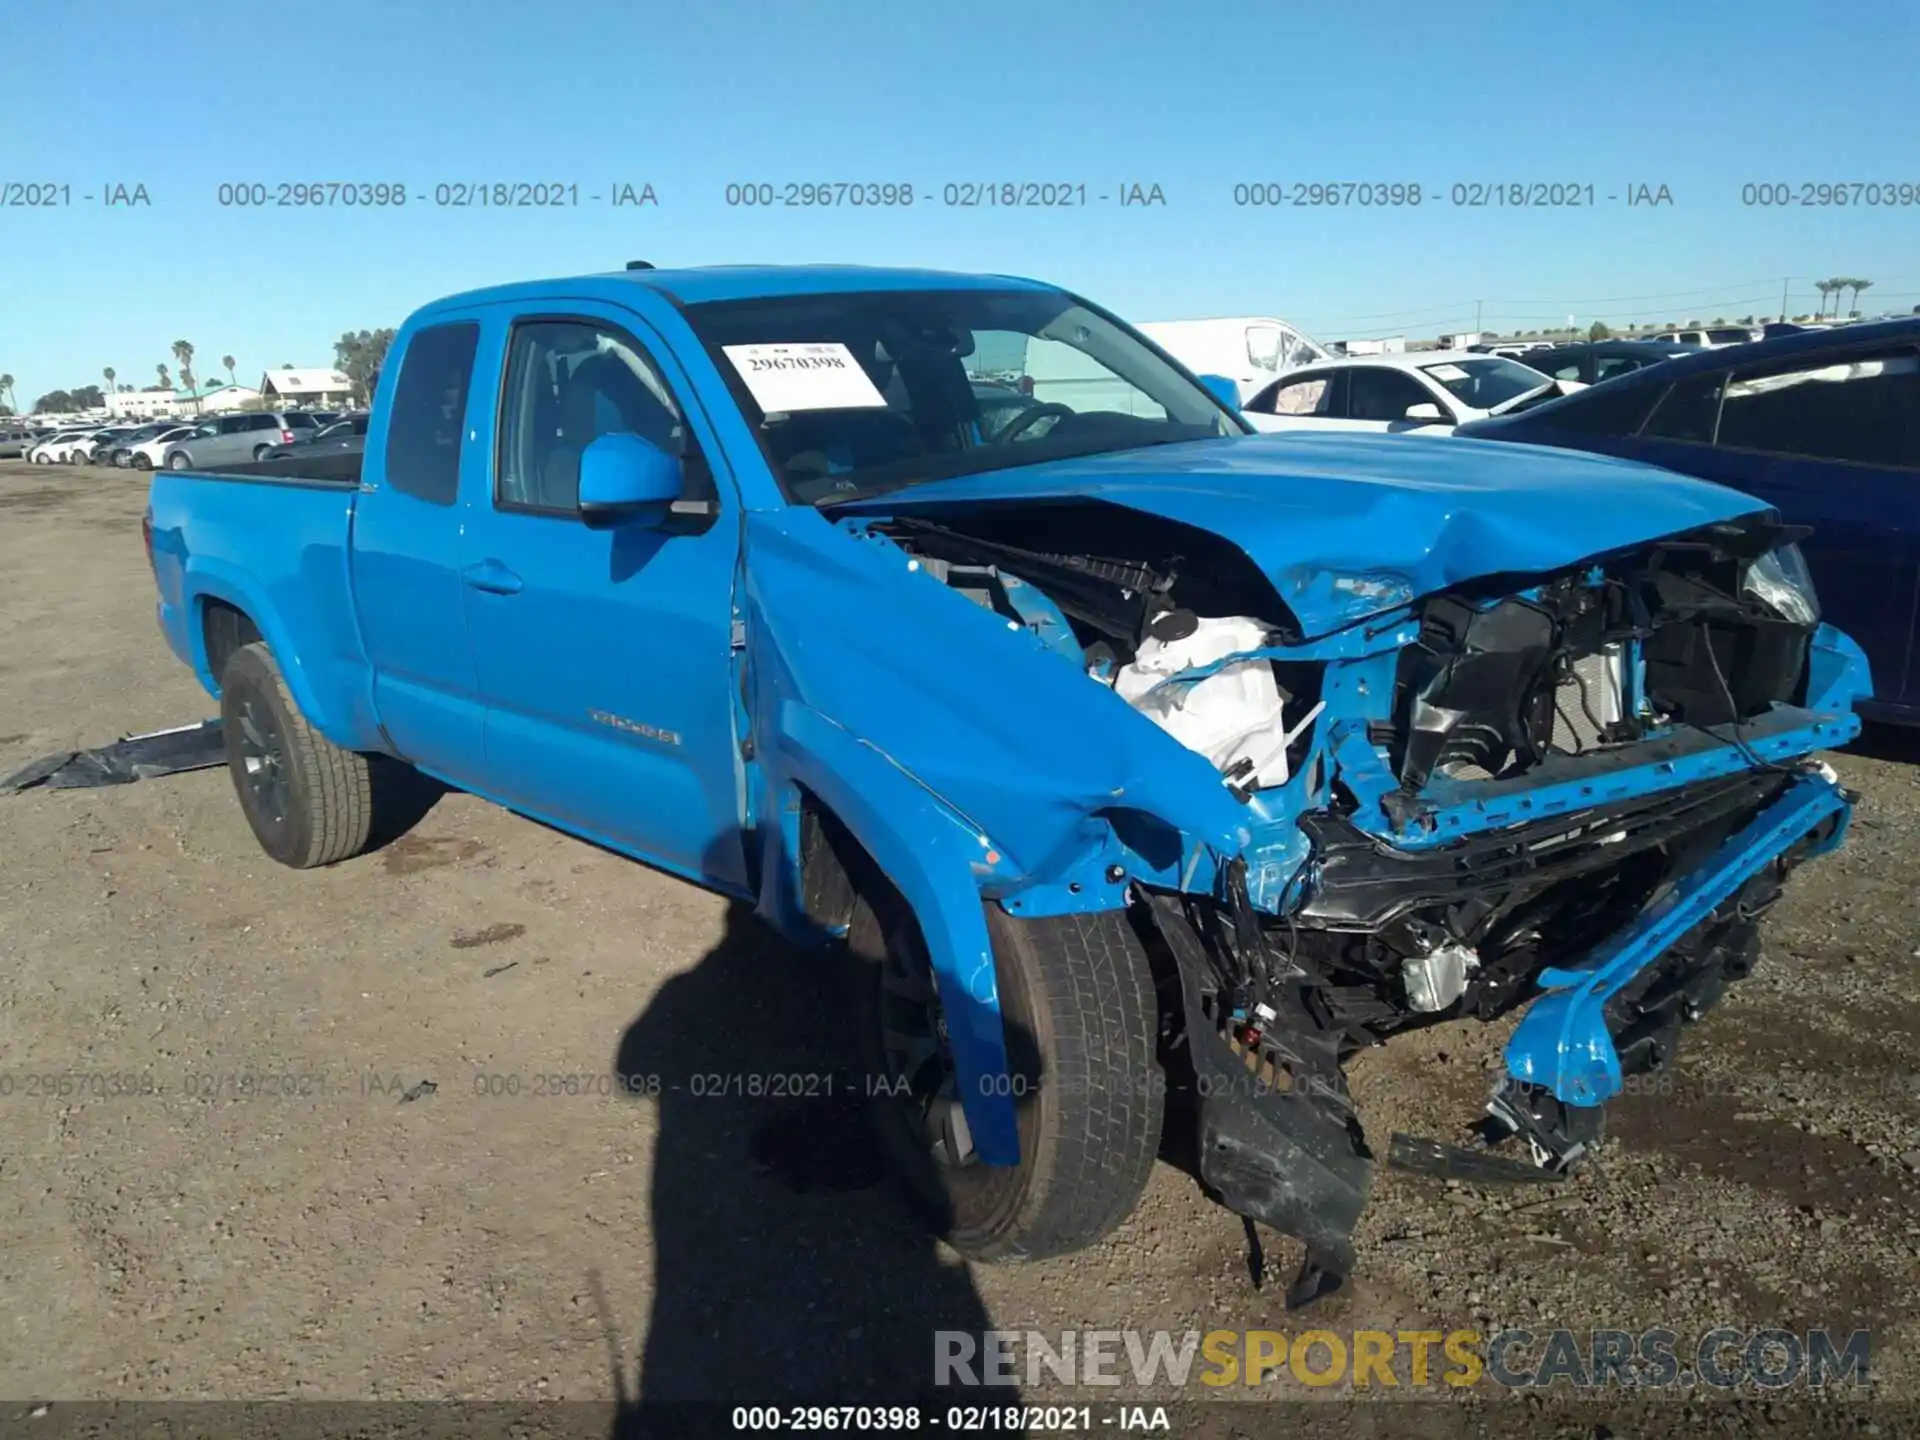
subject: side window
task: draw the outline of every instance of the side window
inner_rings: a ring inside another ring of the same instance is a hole
[[[215,423],[217,434],[234,434],[243,433],[252,428],[251,422],[252,417],[245,414],[236,414],[223,417]]]
[[[1725,372],[1711,372],[1681,381],[1671,387],[1655,408],[1641,433],[1646,437],[1706,444],[1712,443],[1722,387],[1725,380]]]
[[[277,430],[281,428],[279,416],[269,413],[260,413],[252,416],[247,427],[250,431],[260,431]]]
[[[1312,346],[1299,334],[1290,330],[1282,329],[1279,362],[1282,370],[1299,367],[1320,358]]]
[[[1581,376],[1581,365],[1579,360],[1575,359],[1558,364],[1548,372],[1553,378],[1560,380],[1579,380]],[[1630,367],[1630,363],[1616,359],[1603,359],[1597,363],[1597,379],[1615,372],[1609,366],[1617,368],[1624,366]]]
[[[1245,331],[1245,344],[1248,361],[1254,368],[1271,372],[1280,368],[1280,361],[1284,351],[1283,332],[1278,326],[1264,325],[1248,326]]]
[[[1595,377],[1596,381],[1603,380],[1615,375],[1627,373],[1643,367],[1645,363],[1637,357],[1629,356],[1611,356],[1597,359]],[[1569,375],[1562,372],[1556,372],[1557,378],[1578,378],[1577,374]]]
[[[1328,376],[1322,375],[1281,381],[1269,386],[1245,408],[1260,413],[1286,415],[1324,415],[1331,387]]]
[[[1723,446],[1882,466],[1920,465],[1920,427],[1914,424],[1920,392],[1915,353],[1909,350],[1851,357],[1839,362],[1737,374],[1727,383],[1716,444]]]
[[[434,504],[451,505],[457,496],[461,439],[479,332],[475,322],[457,322],[426,327],[415,334],[405,349],[391,407],[385,456],[386,481],[396,490]]]
[[[1409,408],[1424,403],[1439,403],[1416,381],[1406,374],[1381,367],[1356,367],[1349,374],[1348,417],[1355,420],[1396,421],[1404,419]]]
[[[577,513],[581,455],[593,440],[605,434],[635,433],[677,458],[687,455],[686,426],[664,379],[636,341],[616,329],[591,321],[541,321],[516,324],[509,346],[495,482],[496,505],[558,513]]]

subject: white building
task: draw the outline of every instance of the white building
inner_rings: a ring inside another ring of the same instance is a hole
[[[222,384],[203,391],[191,407],[194,413],[223,413],[245,409],[258,404],[262,397],[259,389],[235,384]]]
[[[269,403],[269,408],[321,408],[342,406],[351,402],[353,389],[352,382],[343,372],[329,368],[286,368],[266,371],[258,388],[260,396]]]
[[[156,388],[110,393],[104,397],[106,411],[114,419],[152,420],[240,410],[260,400],[260,392],[253,388],[228,383],[193,390]]]
[[[146,420],[170,417],[176,413],[176,391],[170,388],[158,388],[109,393],[103,397],[107,411],[112,418]]]

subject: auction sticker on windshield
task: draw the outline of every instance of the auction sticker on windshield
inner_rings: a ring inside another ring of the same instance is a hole
[[[885,407],[886,401],[844,343],[765,344],[724,345],[723,350],[744,381],[755,402],[767,414],[824,409]]]
[[[1467,379],[1467,371],[1457,365],[1448,363],[1427,367],[1428,373],[1442,382],[1452,382]]]

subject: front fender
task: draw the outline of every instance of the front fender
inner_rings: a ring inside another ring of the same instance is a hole
[[[916,916],[934,971],[938,993],[947,1017],[963,1109],[981,1160],[994,1165],[1018,1164],[1019,1146],[1013,1099],[992,1081],[1007,1074],[1007,1050],[992,949],[980,892],[981,877],[992,873],[999,858],[990,840],[885,754],[810,708],[790,700],[778,705],[772,743],[762,756],[776,788],[803,787],[830,809],[899,891]]]
[[[1115,809],[1149,814],[1179,832],[1190,856],[1207,846],[1234,853],[1248,842],[1246,813],[1206,758],[1184,747],[1037,637],[944,587],[888,540],[855,536],[808,509],[749,516],[746,575],[748,648],[756,695],[796,699],[892,757],[987,834],[1032,882],[1054,881],[1088,861],[1101,832],[1088,818]]]

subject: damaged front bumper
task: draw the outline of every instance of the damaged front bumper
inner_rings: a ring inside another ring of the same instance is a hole
[[[1354,908],[1397,887],[1403,896],[1451,883],[1506,884],[1523,868],[1543,887],[1576,881],[1612,851],[1645,852],[1683,843],[1687,835],[1738,825],[1713,851],[1588,953],[1548,967],[1532,978],[1541,993],[1526,1010],[1506,1049],[1507,1074],[1492,1090],[1484,1132],[1474,1149],[1395,1135],[1388,1156],[1402,1167],[1481,1181],[1551,1179],[1565,1173],[1599,1137],[1599,1106],[1622,1089],[1623,1076],[1668,1063],[1679,1027],[1704,1013],[1756,958],[1752,922],[1777,897],[1790,870],[1842,843],[1852,799],[1824,764],[1709,785],[1604,815],[1584,844],[1566,838],[1566,820],[1541,820],[1502,835],[1503,853],[1485,852],[1473,868],[1461,863],[1467,841],[1415,856],[1375,847],[1370,875],[1337,853],[1325,856],[1340,902]],[[1336,1288],[1353,1267],[1352,1230],[1367,1202],[1373,1158],[1347,1090],[1340,1063],[1352,1046],[1337,1007],[1294,966],[1272,1007],[1252,1017],[1238,1011],[1213,952],[1230,937],[1209,934],[1212,912],[1187,897],[1156,895],[1152,914],[1180,967],[1200,1177],[1222,1204],[1305,1242],[1306,1258],[1287,1300],[1300,1305]],[[1531,1153],[1532,1167],[1493,1156],[1484,1148],[1489,1139],[1520,1138]]]
[[[1850,800],[1830,771],[1805,774],[1722,846],[1709,863],[1681,877],[1631,925],[1578,964],[1549,967],[1536,978],[1544,993],[1528,1010],[1506,1046],[1506,1069],[1515,1082],[1543,1087],[1566,1106],[1597,1107],[1623,1089],[1622,1060],[1608,1016],[1608,1003],[1696,928],[1711,921],[1724,905],[1736,904],[1749,881],[1790,858],[1793,864],[1833,851],[1843,839],[1851,811]]]

